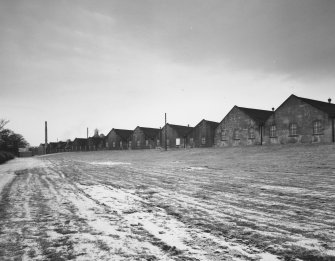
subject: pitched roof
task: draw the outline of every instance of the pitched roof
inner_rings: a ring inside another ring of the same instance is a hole
[[[160,129],[154,128],[142,127],[138,126],[138,129],[139,127],[141,131],[142,130],[145,135],[146,136],[150,138],[150,139],[154,139],[155,138],[159,135]]]
[[[89,137],[88,140],[88,142],[90,145],[93,144],[97,145],[103,142],[105,138],[104,137],[96,136],[92,136],[94,137]]]
[[[65,142],[59,141],[57,147],[61,149],[65,148],[65,147],[67,143],[68,142]]]
[[[58,142],[50,142],[49,145],[51,147],[57,147],[58,146]]]
[[[133,132],[132,130],[121,129],[112,129],[112,131],[115,130],[114,131],[117,135],[121,137],[121,139],[126,140],[128,139]]]
[[[241,107],[235,106],[238,108],[246,114],[251,118],[257,123],[264,123],[273,113],[273,111],[264,110],[248,108]]]
[[[206,122],[209,126],[210,124],[210,127],[214,129],[217,128],[218,124],[219,126],[219,122],[209,121],[204,119],[200,121],[196,126],[196,127],[202,123],[202,122]]]
[[[75,138],[73,142],[75,144],[76,143],[80,145],[86,145],[87,143],[87,139],[85,138]]]
[[[105,137],[95,136],[91,136],[93,137],[89,137],[88,140],[97,140],[98,141],[99,140],[103,140],[104,138]]]
[[[179,125],[175,125],[167,123],[170,127],[174,129],[179,135],[184,137],[185,136],[190,133],[193,129],[193,127]]]
[[[335,117],[335,104],[331,103],[324,102],[310,99],[299,97],[294,95],[293,96],[312,106],[328,114],[333,117]]]

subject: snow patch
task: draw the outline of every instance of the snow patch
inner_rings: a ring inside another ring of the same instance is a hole
[[[90,162],[90,164],[95,165],[105,165],[109,166],[122,165],[129,165],[132,163],[124,162],[119,162],[107,161],[105,162]]]
[[[205,252],[186,245],[184,242],[192,240],[190,235],[189,235],[185,224],[173,218],[169,217],[165,210],[157,208],[151,213],[143,211],[142,204],[146,202],[141,198],[128,192],[110,187],[98,185],[88,186],[81,185],[80,188],[84,190],[89,195],[94,199],[109,206],[120,215],[122,216],[128,227],[141,227],[156,238],[160,239],[163,242],[170,247],[174,247],[179,250],[185,251],[201,260],[205,260]]]
[[[187,170],[185,171],[191,171],[202,170],[209,169],[205,167],[189,167],[185,169]]]
[[[294,187],[284,186],[278,186],[268,185],[264,185],[259,188],[269,190],[282,192],[293,193],[297,194],[306,193],[306,194],[311,192],[310,190],[303,188]]]
[[[92,198],[111,207],[115,211],[126,221],[127,226],[139,227],[142,228],[155,237],[159,239],[167,245],[173,247],[186,253],[190,256],[197,258],[200,260],[206,260],[206,252],[200,248],[195,246],[195,240],[199,239],[202,240],[207,239],[222,247],[232,253],[241,254],[250,258],[256,258],[263,261],[280,261],[276,256],[269,253],[261,253],[259,249],[254,249],[257,254],[250,252],[250,247],[226,241],[223,237],[219,238],[209,233],[206,233],[194,228],[189,228],[182,222],[172,217],[166,213],[164,209],[155,207],[152,212],[144,211],[142,204],[145,200],[129,192],[123,190],[101,185],[85,186],[81,185],[80,187]],[[234,260],[240,260],[235,256]]]
[[[0,165],[0,193],[5,185],[11,181],[14,177],[15,175],[15,171],[17,171],[25,169],[30,169],[40,167],[45,167],[46,163],[41,160],[39,160],[35,158],[16,158],[14,159],[9,161],[4,164]]]

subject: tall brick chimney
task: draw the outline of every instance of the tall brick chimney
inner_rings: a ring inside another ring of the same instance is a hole
[[[45,154],[47,154],[47,150],[48,140],[48,136],[47,125],[47,121],[45,121]]]

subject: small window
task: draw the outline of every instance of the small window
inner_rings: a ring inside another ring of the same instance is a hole
[[[180,146],[180,138],[176,138],[176,146]]]
[[[149,146],[149,140],[146,140],[146,146]]]
[[[160,140],[158,138],[157,142],[157,146],[160,146]]]
[[[272,125],[271,127],[270,125],[270,137],[276,137],[276,125]]]
[[[132,145],[132,141],[129,141],[129,146],[131,149]]]
[[[190,143],[193,144],[193,138],[190,138]]]
[[[115,144],[116,146],[115,142],[111,143],[113,144],[113,148],[115,148]]]
[[[203,145],[206,144],[206,138],[204,137],[203,136],[201,141]]]
[[[293,123],[292,122],[289,126],[289,134],[290,136],[294,136],[297,135],[297,124]]]
[[[122,141],[120,141],[120,146],[122,149]]]
[[[106,142],[106,147],[108,147],[108,142]]]
[[[140,147],[140,141],[138,139],[137,143],[137,147]]]
[[[322,132],[322,126],[321,121],[317,120],[319,121],[315,121],[313,124],[313,134],[321,134]]]
[[[235,140],[239,140],[240,139],[239,134],[239,130],[234,130],[234,138]]]
[[[222,129],[221,134],[221,140],[223,141],[227,140],[227,133],[226,129]]]
[[[250,127],[249,130],[249,139],[255,139],[255,132],[254,127]]]

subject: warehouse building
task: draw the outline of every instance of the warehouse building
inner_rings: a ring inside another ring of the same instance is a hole
[[[215,131],[219,124],[218,122],[209,121],[204,119],[198,123],[188,135],[189,146],[198,148],[203,147],[211,147],[214,145],[214,141]]]
[[[273,115],[267,120],[266,125],[265,139],[268,144],[312,143],[329,143],[335,141],[334,130],[335,104],[332,104],[330,99],[326,102],[303,98],[295,95],[291,95],[277,108]]]
[[[264,135],[265,123],[268,118],[273,114],[273,111],[264,110],[248,108],[234,106],[228,114],[224,118],[220,123],[216,129],[215,134],[215,147],[237,146],[260,145],[264,143]]]
[[[106,137],[106,147],[111,150],[121,150],[128,149],[129,142],[132,140],[132,136],[133,130],[119,129],[115,129],[113,128],[108,134]]]

